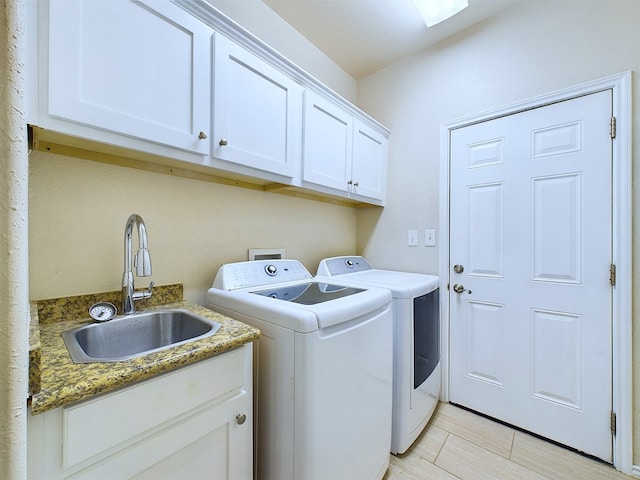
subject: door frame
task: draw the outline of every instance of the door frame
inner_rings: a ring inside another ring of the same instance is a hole
[[[612,149],[613,170],[612,175],[612,236],[613,262],[616,266],[616,285],[613,289],[612,312],[612,406],[617,418],[617,431],[613,439],[613,464],[620,471],[631,475],[633,468],[633,443],[632,338],[632,178],[631,71],[621,73],[535,97],[516,103],[440,124],[439,235],[440,248],[439,273],[442,285],[450,285],[450,236],[450,136],[452,130],[585,95],[611,89],[613,116],[617,119],[616,136]],[[449,401],[449,335],[450,317],[449,294],[440,296],[440,303],[442,324],[441,349],[442,380],[441,397],[443,401]]]

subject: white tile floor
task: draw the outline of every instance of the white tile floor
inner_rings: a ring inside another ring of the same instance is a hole
[[[629,480],[633,478],[617,471],[612,467],[522,432],[449,404],[440,403],[428,427],[404,455],[391,457],[390,466],[383,480],[527,480],[531,479],[578,480]]]

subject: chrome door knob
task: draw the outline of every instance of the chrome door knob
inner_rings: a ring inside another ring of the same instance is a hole
[[[246,415],[244,414],[237,414],[236,417],[236,421],[238,425],[241,425],[245,423],[246,419]]]
[[[459,293],[464,293],[465,291],[469,293],[467,294],[472,294],[471,290],[466,290],[464,286],[461,284],[454,284],[453,288],[454,292]]]
[[[453,266],[453,269],[455,273],[460,274],[464,272],[464,268],[463,265],[457,264]]]

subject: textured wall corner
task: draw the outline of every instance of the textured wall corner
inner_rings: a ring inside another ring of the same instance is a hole
[[[22,479],[27,477],[26,458],[26,400],[28,380],[28,313],[28,158],[25,113],[26,104],[25,87],[25,50],[26,46],[25,33],[26,2],[19,0],[6,0],[0,4],[0,113],[0,327],[0,384],[4,387],[0,392],[0,436],[3,440],[0,444],[0,479]]]

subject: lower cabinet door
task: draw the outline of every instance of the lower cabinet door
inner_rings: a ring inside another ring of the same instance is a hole
[[[248,342],[240,347],[214,357],[78,404],[58,408],[28,417],[28,480],[118,480],[122,479],[203,480],[251,480],[253,476],[253,391],[252,368],[253,344]]]
[[[173,427],[165,429],[137,444],[131,446],[97,464],[91,466],[68,478],[76,480],[112,480],[118,478],[126,478],[144,480],[171,479],[208,479],[251,480],[253,473],[252,436],[251,403],[250,394],[243,394],[211,409],[207,409],[176,423]]]

